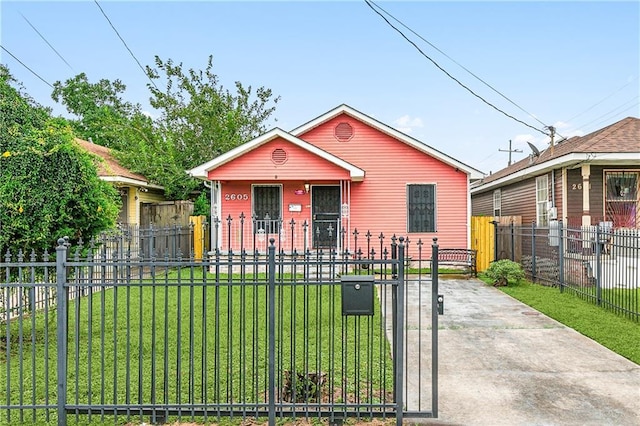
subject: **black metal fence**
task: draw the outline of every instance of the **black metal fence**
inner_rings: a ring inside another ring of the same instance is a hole
[[[365,246],[353,252],[333,249],[301,252],[277,250],[272,238],[267,254],[252,250],[216,250],[204,259],[180,258],[180,253],[155,256],[156,250],[132,250],[125,232],[98,243],[70,248],[67,242],[60,239],[55,256],[46,253],[42,256],[6,253],[0,268],[0,423],[52,423],[63,424],[193,421],[218,421],[227,417],[243,419],[267,418],[274,425],[277,418],[328,418],[334,422],[347,417],[370,418],[395,418],[398,425],[406,415],[437,418],[437,353],[423,354],[420,347],[437,348],[437,275],[430,280],[418,270],[409,277],[409,244],[401,238],[368,235]],[[418,347],[404,345],[409,332]],[[423,243],[418,242],[411,247],[419,255]],[[408,384],[415,377],[425,382]],[[424,404],[431,400],[430,411]]]
[[[549,227],[525,226],[496,226],[496,259],[510,259],[521,264],[526,273],[531,280],[547,285],[559,287],[561,291],[568,291],[594,303],[638,321],[640,320],[640,229],[615,229],[605,224],[594,226],[564,228],[560,221]]]

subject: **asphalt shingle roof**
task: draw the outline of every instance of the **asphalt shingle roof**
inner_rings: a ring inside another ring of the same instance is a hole
[[[144,176],[133,172],[119,164],[112,154],[110,149],[81,139],[75,138],[76,142],[83,148],[93,154],[105,160],[97,165],[98,171],[98,175],[102,177],[122,177],[141,181],[145,183],[149,180]]]
[[[640,163],[640,118],[628,117],[613,124],[581,137],[576,136],[557,143],[553,148],[549,147],[542,152],[539,156],[527,157],[482,179],[482,184],[488,183],[536,165],[573,153],[638,153]]]

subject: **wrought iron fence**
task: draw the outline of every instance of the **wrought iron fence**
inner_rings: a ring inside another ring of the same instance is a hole
[[[430,378],[437,384],[437,353],[432,354],[431,369],[418,348],[404,346],[408,330],[431,329],[430,343],[437,346],[437,312],[433,309],[430,322],[420,309],[437,288],[418,270],[407,287],[408,245],[405,239],[367,233],[357,251],[313,250],[287,252],[271,239],[267,253],[251,250],[214,250],[205,259],[181,258],[181,250],[156,256],[158,244],[148,251],[130,248],[141,239],[134,231],[124,231],[72,249],[66,241],[59,241],[55,256],[45,253],[42,257],[5,254],[0,269],[0,423],[48,423],[123,422],[218,421],[223,417],[268,418],[271,425],[278,418],[395,418],[399,424],[406,413],[424,417],[437,417],[437,389],[407,388],[407,378],[416,375],[408,370],[406,360],[413,356],[412,365],[420,366],[420,379]],[[423,242],[418,241],[413,248],[419,260]],[[432,398],[431,412],[424,405],[424,397]]]
[[[564,228],[562,222],[554,222],[550,227],[524,226],[496,226],[496,259],[510,259],[521,264],[531,280],[547,285],[559,287],[561,291],[568,291],[594,303],[638,321],[640,320],[640,229],[615,229],[606,222],[592,226],[570,227]]]

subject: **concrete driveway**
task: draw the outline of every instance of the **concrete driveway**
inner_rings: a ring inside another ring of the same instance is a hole
[[[456,425],[640,425],[640,366],[618,355],[584,336],[517,301],[494,288],[474,279],[440,279],[440,291],[445,297],[445,312],[439,319],[439,390],[438,419],[407,419],[407,422]]]

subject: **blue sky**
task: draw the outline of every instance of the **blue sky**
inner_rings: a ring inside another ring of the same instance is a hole
[[[530,152],[527,141],[544,150],[549,139],[541,133],[498,112],[456,83],[413,47],[362,1],[232,2],[103,1],[98,2],[142,65],[152,65],[155,55],[181,63],[186,68],[204,69],[209,55],[214,55],[214,70],[224,87],[233,88],[234,82],[271,88],[281,98],[270,126],[290,130],[344,103],[408,134],[437,149],[483,172],[496,171],[507,165],[509,140],[513,140],[513,160],[521,159]],[[387,2],[374,2],[444,53],[446,57],[388,16],[424,53],[471,90],[506,113],[540,130],[555,125],[559,137],[587,134],[628,116],[640,117],[640,1],[601,2],[579,1],[559,2],[513,1]],[[85,71],[92,83],[102,78],[122,80],[127,86],[126,98],[153,113],[148,104],[148,80],[93,1],[0,1],[0,44],[50,84]],[[52,107],[56,115],[65,115],[64,109],[50,98],[51,88],[4,51],[0,49],[0,59],[38,102]],[[461,65],[501,93],[503,97],[463,69]],[[65,63],[47,42],[70,64]]]

